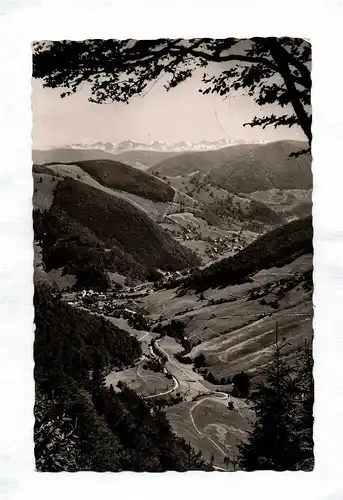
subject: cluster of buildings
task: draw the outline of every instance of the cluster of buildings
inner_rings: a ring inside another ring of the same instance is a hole
[[[129,303],[134,303],[134,299],[128,300],[126,299],[124,294],[117,291],[113,291],[104,293],[94,291],[90,289],[66,295],[65,298],[70,305],[87,309],[92,312],[97,313],[101,313],[108,316],[125,319],[131,327],[140,330],[148,329],[149,326],[147,320],[143,314],[128,307]]]
[[[211,245],[206,249],[206,253],[208,257],[213,258],[217,257],[222,254],[226,252],[232,251],[233,252],[237,252],[243,249],[245,245],[244,245],[239,236],[235,236],[233,237],[211,238],[207,238],[206,241]]]

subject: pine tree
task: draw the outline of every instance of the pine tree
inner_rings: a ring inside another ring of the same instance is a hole
[[[286,346],[284,342],[279,343],[278,334],[278,329],[276,325],[276,340],[273,350],[273,358],[272,363],[265,372],[265,383],[261,383],[256,390],[251,394],[250,398],[256,417],[253,427],[248,436],[247,442],[239,445],[239,464],[242,469],[250,471],[257,470],[275,470],[280,471],[293,470],[301,457],[299,438],[294,432],[294,416],[298,410],[297,404],[299,391],[291,369],[281,357],[282,349]]]
[[[234,452],[230,460],[232,464],[233,468],[233,469],[235,472],[238,464],[237,459],[237,458],[235,453]]]
[[[314,465],[313,444],[313,424],[314,420],[313,415],[314,393],[313,360],[312,351],[306,340],[304,346],[300,346],[296,362],[296,368],[295,383],[298,389],[295,399],[294,412],[292,415],[294,429],[294,433],[298,440],[301,453],[299,461],[296,465],[296,469],[309,471],[313,469]]]

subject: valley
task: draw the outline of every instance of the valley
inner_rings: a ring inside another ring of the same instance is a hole
[[[34,453],[37,472],[151,472],[312,471],[314,467],[313,274],[312,179],[312,47],[309,40],[294,37],[212,38],[164,38],[138,39],[37,40],[32,42],[32,127],[34,327]],[[261,497],[265,496],[267,486],[261,483]]]
[[[253,388],[263,379],[263,370],[270,364],[276,329],[286,345],[285,355],[291,367],[300,346],[312,340],[312,241],[310,172],[304,159],[289,173],[289,177],[296,178],[300,189],[288,178],[282,160],[288,164],[289,144],[274,147],[257,144],[233,146],[216,151],[158,154],[130,151],[116,155],[95,150],[68,149],[34,153],[35,282],[52,286],[54,296],[67,306],[87,316],[104,319],[139,343],[141,355],[129,364],[119,363],[104,372],[106,386],[119,394],[122,383],[147,400],[154,400],[165,412],[173,431],[187,442],[217,470],[234,470],[238,444],[245,439],[255,417],[250,404],[235,388],[234,377],[243,372],[248,374]],[[246,169],[251,169],[251,157],[256,169],[252,179],[244,168],[241,181],[230,162],[241,162],[248,157]],[[276,164],[275,183],[271,175],[265,175]],[[149,164],[133,167],[134,161],[144,162],[145,156]],[[227,173],[224,181],[222,176],[224,167]]]

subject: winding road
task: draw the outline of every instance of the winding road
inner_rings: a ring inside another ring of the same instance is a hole
[[[177,378],[175,376],[171,375],[173,379],[174,383],[174,386],[170,389],[164,392],[147,396],[144,396],[144,399],[148,399],[157,397],[169,394],[174,391],[179,387],[179,382]]]
[[[199,430],[195,423],[193,416],[193,412],[196,407],[206,400],[221,401],[225,404],[230,401],[234,404],[235,410],[236,408],[242,417],[243,417],[238,407],[234,403],[234,402],[229,394],[222,392],[217,392],[216,395],[206,396],[200,399],[193,404],[189,411],[191,421],[193,426],[197,433],[204,437],[208,440],[222,453],[224,457],[227,455],[227,452],[222,449],[213,439]],[[156,340],[156,343],[161,351],[166,357],[169,363],[185,374],[189,378],[195,382],[206,392],[211,392],[211,390],[204,386],[202,383],[181,367],[179,363],[172,361],[169,355],[158,343]],[[168,394],[174,389],[170,389],[170,390],[164,393],[160,393],[159,395]],[[177,381],[179,387],[179,382],[176,377],[172,374],[174,381]],[[226,470],[221,468],[220,468],[218,466],[218,470]]]

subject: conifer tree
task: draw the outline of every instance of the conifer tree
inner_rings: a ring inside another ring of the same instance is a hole
[[[260,384],[254,392],[249,396],[256,418],[252,429],[248,435],[248,441],[239,445],[239,464],[241,469],[250,471],[257,470],[275,470],[279,471],[294,470],[302,455],[299,437],[294,431],[295,422],[294,415],[298,412],[299,390],[296,379],[292,374],[292,369],[281,355],[285,345],[284,341],[279,342],[278,335],[278,327],[276,324],[276,341],[273,347],[273,359],[271,364],[265,371],[265,382]]]
[[[295,469],[311,471],[314,467],[313,440],[313,424],[314,420],[313,416],[314,394],[313,361],[312,351],[306,340],[305,344],[299,348],[298,355],[296,361],[296,368],[295,383],[298,389],[295,398],[294,412],[291,416],[293,421],[294,433],[298,440],[301,454]]]

